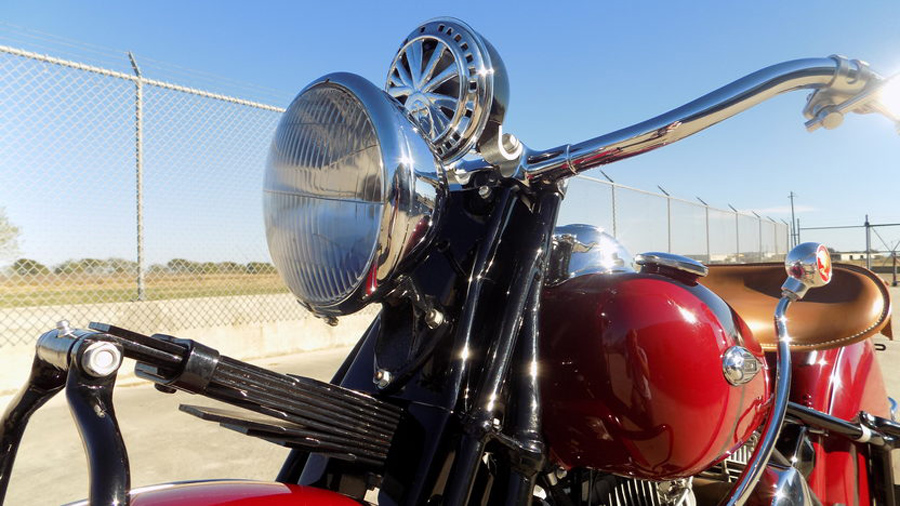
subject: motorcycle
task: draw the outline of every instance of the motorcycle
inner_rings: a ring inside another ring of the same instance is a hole
[[[886,285],[870,271],[850,265],[833,265],[823,244],[801,243],[780,263],[708,265],[687,257],[657,251],[631,256],[615,238],[594,226],[556,224],[568,179],[589,169],[654,150],[698,132],[778,94],[811,89],[804,111],[808,130],[837,128],[845,114],[877,112],[900,121],[879,99],[889,82],[860,61],[837,56],[790,61],[765,68],[658,117],[579,143],[534,151],[502,128],[510,89],[500,54],[485,38],[459,19],[438,18],[417,26],[400,45],[383,89],[349,72],[325,75],[302,90],[283,115],[272,143],[264,185],[265,222],[271,256],[287,286],[305,308],[331,323],[370,304],[381,304],[381,311],[329,383],[274,372],[224,356],[198,342],[160,334],[149,336],[100,322],[75,330],[64,322],[38,339],[31,375],[4,414],[0,428],[0,500],[5,493],[18,446],[31,413],[64,388],[84,444],[90,468],[89,500],[78,504],[117,505],[307,504],[710,505],[900,504],[890,456],[900,437],[895,405],[887,396],[870,337],[890,331],[890,298]],[[182,405],[181,410],[245,434],[293,448],[275,482],[217,481],[170,484],[131,490],[127,452],[115,416],[111,394],[124,356],[136,360],[136,374],[153,382],[161,392],[184,391],[224,402],[232,409]]]

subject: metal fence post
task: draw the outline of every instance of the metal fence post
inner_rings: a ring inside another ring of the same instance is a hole
[[[865,227],[866,237],[865,235],[866,243],[866,268],[871,270],[871,227],[868,214],[865,217]]]
[[[612,216],[613,237],[618,238],[617,231],[617,213],[616,190],[616,186],[613,182],[610,186],[611,190]]]
[[[777,224],[774,219],[769,216],[766,216],[768,220],[772,223],[773,245],[773,255],[777,255],[779,250],[778,245],[778,233]]]
[[[735,207],[728,203],[728,207],[734,212],[735,218],[735,229],[736,245],[735,262],[741,262],[740,253],[740,245],[739,232],[740,234],[739,225],[739,215],[738,211]]]
[[[758,249],[759,251],[758,256],[758,260],[760,263],[763,259],[763,244],[762,239],[763,241],[762,226],[762,218],[757,215],[758,219],[759,232]]]
[[[786,238],[784,254],[786,255],[789,249],[794,246],[792,242],[794,236],[793,233],[792,226],[787,223],[783,218],[781,221],[785,227],[785,240]]]
[[[762,218],[759,214],[754,211],[751,211],[752,214],[757,217],[758,223],[758,243],[757,254],[758,256],[756,261],[761,262],[763,257],[762,256]]]
[[[667,218],[667,252],[672,254],[672,223],[671,202],[671,198],[669,193],[665,189],[658,185],[657,184],[657,188],[663,193],[666,200]]]
[[[672,254],[672,220],[671,203],[671,199],[667,194],[666,198],[667,206],[667,252]]]
[[[707,262],[711,262],[711,249],[710,228],[710,224],[709,207],[708,204],[705,208],[706,218],[706,242],[707,258]]]
[[[704,205],[705,211],[705,225],[706,245],[707,263],[711,262],[710,232],[709,209],[709,205],[703,200],[699,197],[695,197]]]
[[[127,53],[136,77],[135,84],[135,159],[136,181],[136,197],[137,271],[137,301],[145,301],[144,229],[143,216],[143,146],[142,142],[143,104],[143,80],[141,72],[132,52]]]

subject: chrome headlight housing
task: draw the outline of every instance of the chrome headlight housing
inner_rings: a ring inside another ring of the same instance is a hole
[[[304,306],[323,317],[352,313],[385,293],[397,272],[430,239],[446,190],[446,177],[443,168],[402,107],[386,93],[357,75],[336,72],[311,83],[294,99],[280,120],[270,150],[264,182],[264,212],[268,245],[274,263],[290,290]]]

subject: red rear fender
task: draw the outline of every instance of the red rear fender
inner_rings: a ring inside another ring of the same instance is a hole
[[[243,481],[206,481],[190,483],[166,484],[133,491],[132,506],[212,506],[216,505],[245,506],[359,506],[359,503],[345,496],[329,491],[308,487],[278,483]]]

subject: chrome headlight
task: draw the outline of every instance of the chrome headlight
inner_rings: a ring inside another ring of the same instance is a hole
[[[332,316],[353,312],[382,295],[400,266],[428,241],[446,189],[444,170],[399,103],[360,76],[344,73],[330,74],[306,87],[291,103],[279,123],[270,150],[264,185],[264,210],[267,239],[272,259],[291,292],[306,306],[318,314]]]

